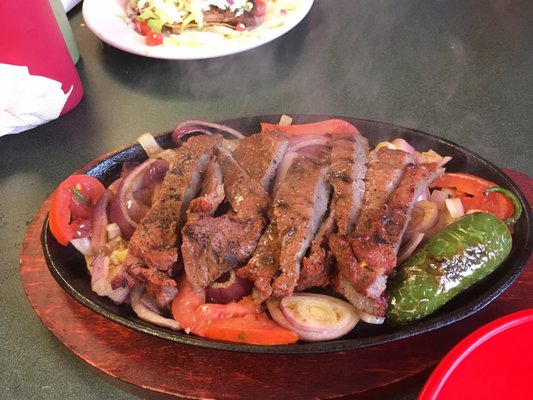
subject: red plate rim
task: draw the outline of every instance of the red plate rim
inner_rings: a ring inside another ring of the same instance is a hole
[[[430,375],[418,397],[418,400],[437,400],[443,389],[452,375],[460,365],[463,360],[485,343],[492,338],[508,330],[516,328],[528,323],[533,322],[533,307],[515,312],[499,318],[479,328],[460,341],[439,363]]]

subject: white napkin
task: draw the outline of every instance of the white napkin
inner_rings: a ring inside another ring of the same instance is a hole
[[[61,88],[61,83],[49,78],[29,74],[27,66],[18,66],[0,63],[0,136],[17,133],[30,129],[58,118],[73,88],[71,87],[66,95]]]
[[[80,0],[61,0],[61,2],[66,12],[70,11],[71,9],[79,3],[82,1]]]

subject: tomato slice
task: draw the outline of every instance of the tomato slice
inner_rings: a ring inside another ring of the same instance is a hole
[[[235,318],[223,318],[213,319],[210,324],[205,330],[205,337],[212,339],[240,343],[260,345],[279,345],[296,343],[299,339],[297,334],[280,326],[276,323],[272,321],[261,319],[253,319],[245,317]]]
[[[49,215],[49,224],[52,234],[59,243],[65,246],[74,238],[83,236],[87,234],[90,227],[90,221],[92,214],[92,209],[98,200],[105,192],[105,188],[102,183],[95,178],[88,175],[80,175],[71,176],[61,183],[52,196],[50,204]]]
[[[309,135],[346,134],[357,133],[358,131],[356,127],[346,121],[338,119],[331,119],[312,123],[302,124],[281,125],[266,123],[261,123],[261,131],[277,129],[284,133],[287,137],[291,137]]]
[[[501,193],[493,192],[485,195],[485,190],[499,186],[492,182],[478,176],[466,173],[445,173],[431,183],[430,188],[449,188],[455,190],[456,196],[460,197],[465,211],[478,210],[492,213],[502,220],[506,220],[512,216],[514,212],[514,207],[510,198]]]

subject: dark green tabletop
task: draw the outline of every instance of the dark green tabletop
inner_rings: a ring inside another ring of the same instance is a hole
[[[133,141],[144,131],[159,132],[172,129],[178,121],[191,118],[217,120],[267,114],[299,113],[343,115],[388,122],[429,132],[460,144],[499,166],[533,176],[533,3],[529,0],[502,1],[470,0],[432,1],[415,0],[393,1],[316,0],[310,13],[298,26],[279,39],[250,51],[220,58],[195,61],[156,60],[129,54],[102,44],[84,24],[80,5],[73,9],[69,16],[81,55],[77,68],[84,84],[85,94],[81,103],[70,113],[33,130],[0,138],[0,248],[1,260],[0,301],[3,311],[0,318],[0,377],[3,399],[130,399],[134,396],[104,381],[65,348],[42,324],[25,297],[19,274],[20,247],[27,225],[51,191],[69,174],[100,155]],[[414,399],[419,390],[418,386],[398,395],[397,399]]]

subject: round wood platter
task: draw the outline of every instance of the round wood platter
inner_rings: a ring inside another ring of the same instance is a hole
[[[479,312],[461,321],[435,331],[394,342],[351,351],[314,354],[256,354],[207,349],[168,341],[137,332],[109,320],[89,310],[75,300],[60,287],[49,272],[44,258],[40,240],[41,228],[48,210],[48,199],[41,207],[29,226],[23,242],[20,260],[20,273],[27,296],[36,313],[45,325],[65,346],[82,359],[104,378],[124,389],[146,398],[165,399],[193,398],[198,399],[307,399],[347,397],[352,398],[372,398],[396,391],[408,384],[421,383],[431,370],[454,345],[475,329],[503,315],[533,306],[533,257],[531,257],[519,278],[498,298]],[[533,180],[518,172],[504,171],[517,183],[528,199],[533,205]]]

